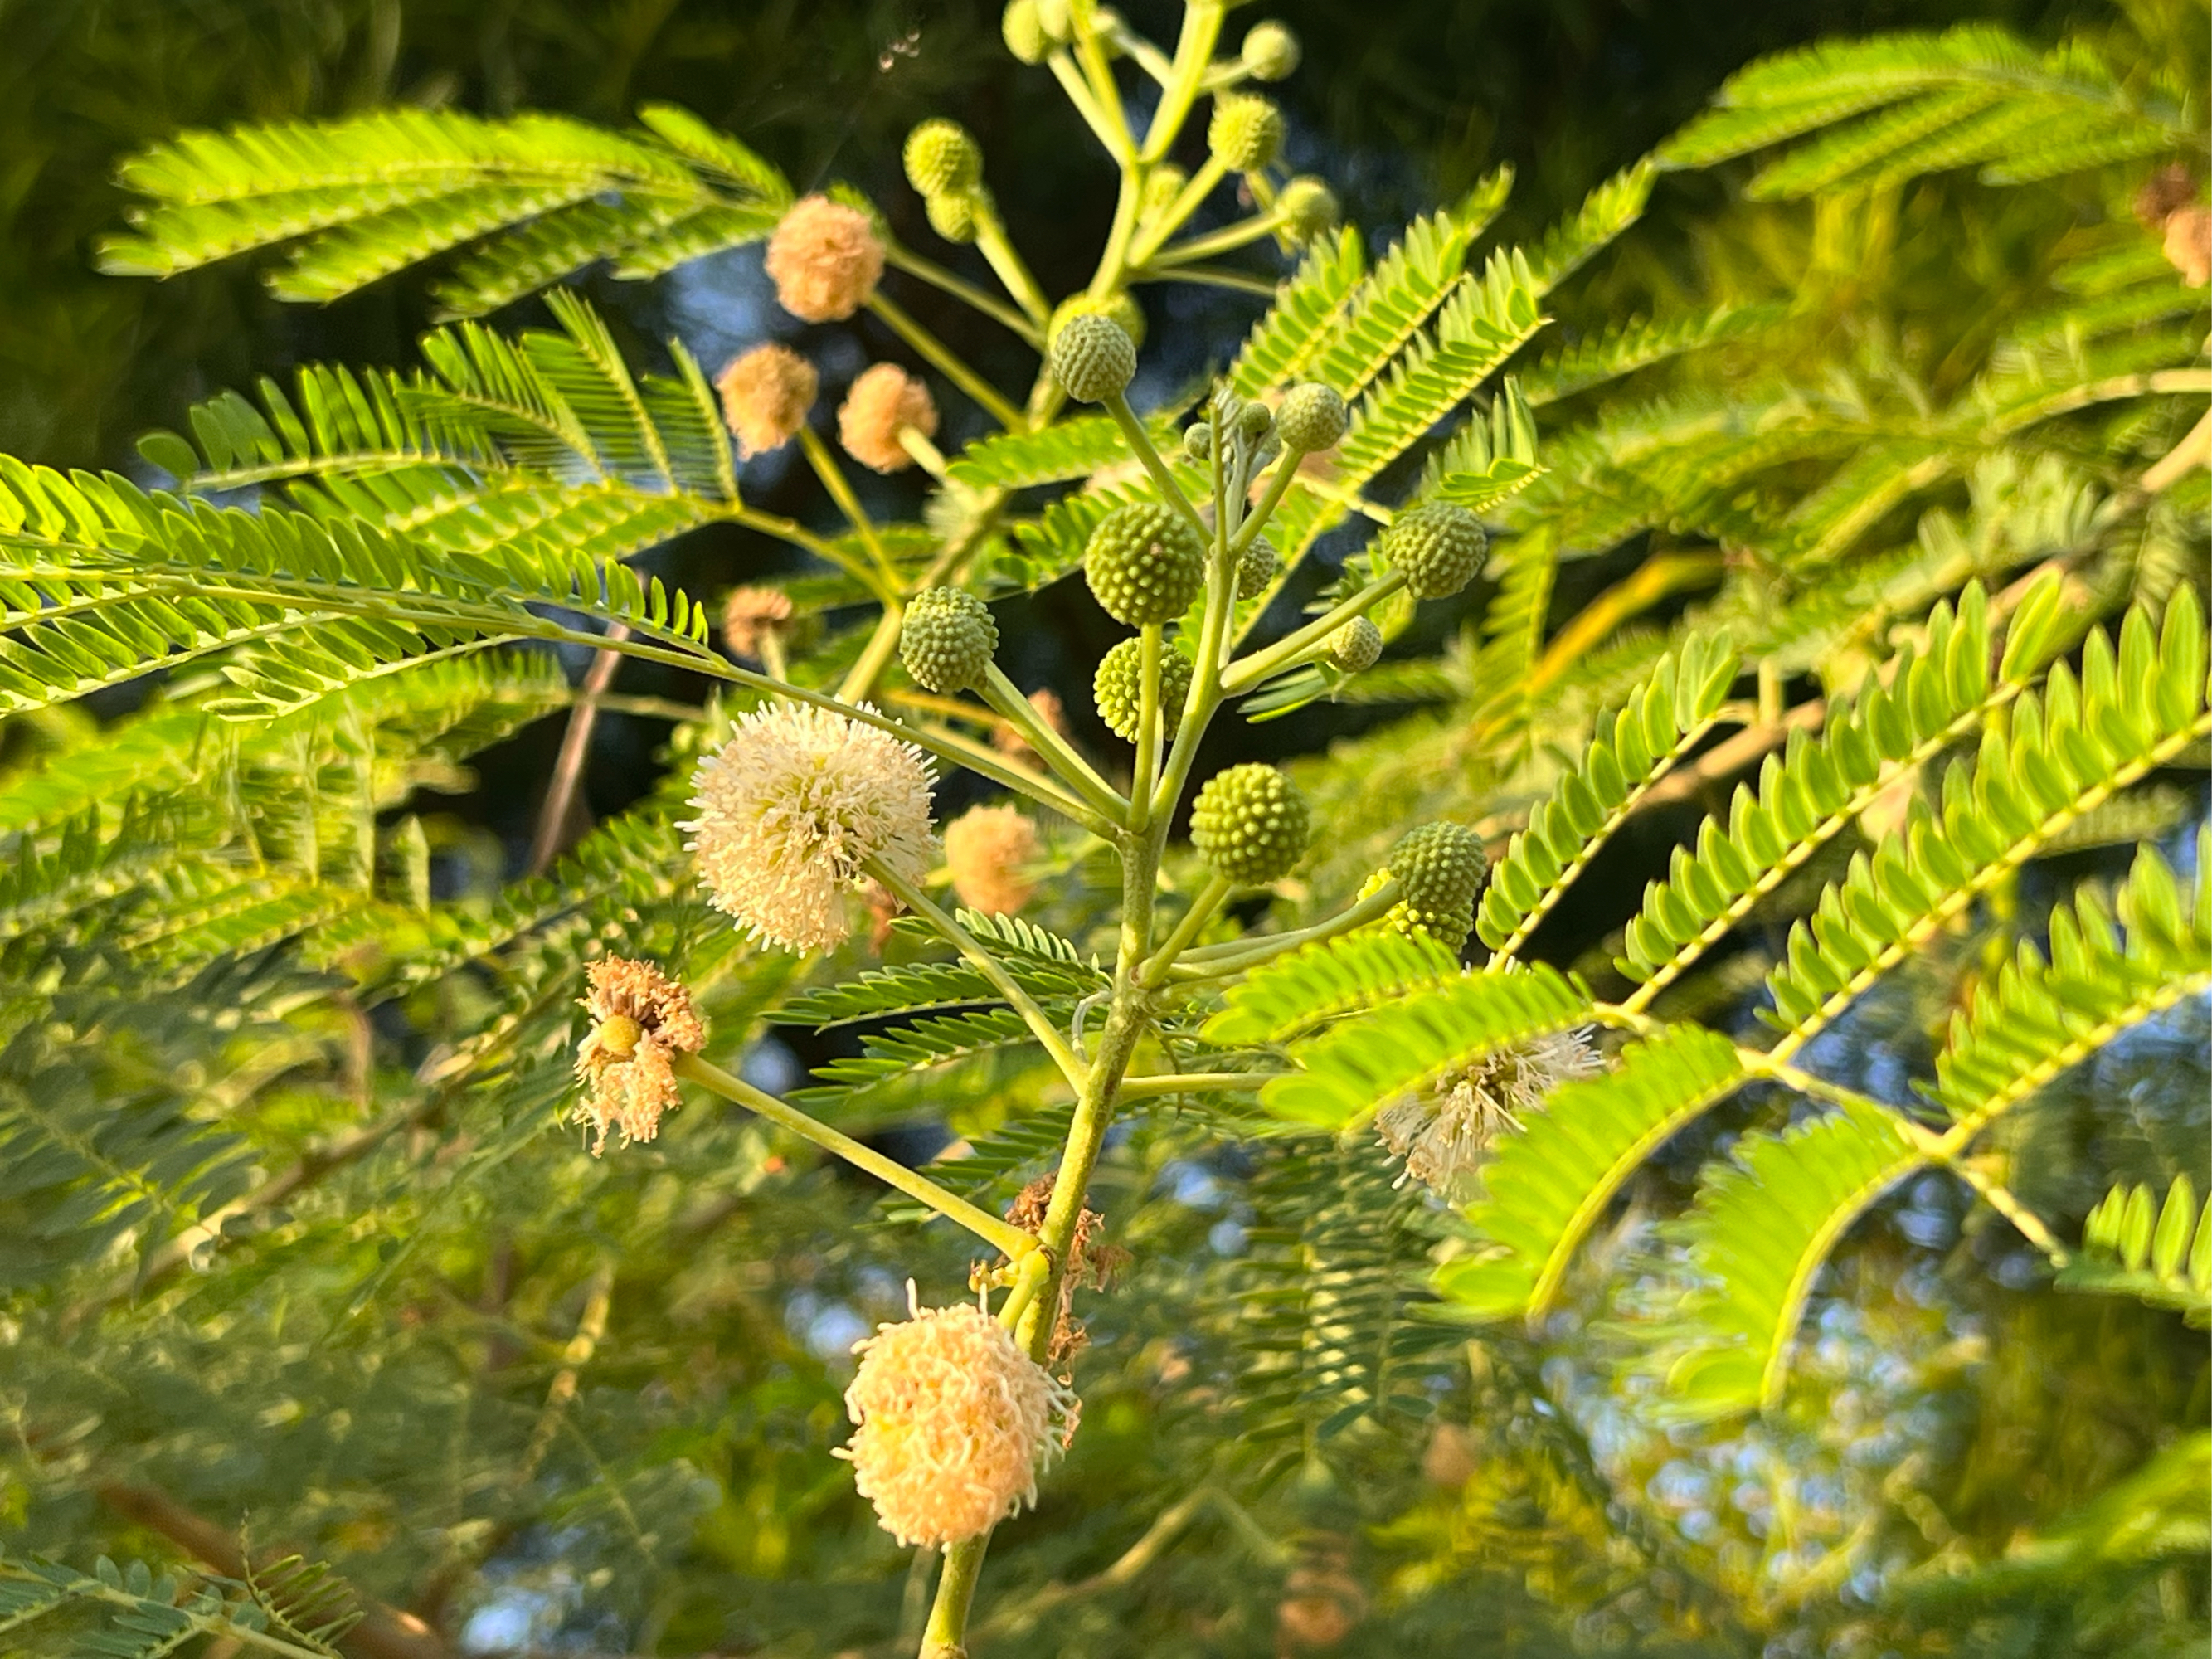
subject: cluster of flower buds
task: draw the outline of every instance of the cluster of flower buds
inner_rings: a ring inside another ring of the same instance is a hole
[[[963,244],[975,241],[981,221],[994,211],[982,176],[982,154],[974,137],[958,123],[940,117],[922,121],[909,132],[902,153],[906,178],[922,198],[931,228],[947,241]]]

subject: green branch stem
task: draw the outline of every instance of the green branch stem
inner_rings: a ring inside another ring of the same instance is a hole
[[[842,467],[819,434],[809,425],[802,425],[798,434],[804,453],[814,472],[860,539],[874,563],[886,591],[896,594],[901,581],[886,555],[873,521],[860,503]]]
[[[1175,966],[1175,977],[1179,981],[1215,978],[1245,972],[1304,945],[1323,942],[1382,919],[1400,898],[1399,884],[1392,879],[1336,915],[1317,924],[1255,940],[1239,940],[1186,951]]]
[[[991,708],[1021,734],[1054,774],[1074,788],[1105,817],[1116,824],[1127,823],[1130,805],[1101,777],[1079,753],[1043,720],[1029,700],[994,662],[989,667],[986,684],[980,690]]]
[[[1078,1058],[1060,1030],[1006,969],[960,923],[935,903],[919,887],[875,859],[868,859],[862,866],[912,911],[943,935],[988,981],[1025,1023],[1072,1086],[1080,1091],[1088,1085],[1090,1069]]]
[[[1182,225],[1227,176],[1227,165],[1219,157],[1211,155],[1194,172],[1167,207],[1150,222],[1141,236],[1136,238],[1128,262],[1134,269],[1150,268],[1167,238]]]
[[[896,242],[886,240],[886,263],[927,283],[1001,325],[1042,353],[1044,344],[1042,319],[1034,319],[951,271]]]
[[[1123,1100],[1151,1098],[1203,1092],[1251,1092],[1276,1079],[1297,1075],[1289,1072],[1271,1071],[1243,1073],[1161,1073],[1125,1079],[1119,1094]]]
[[[1287,667],[1309,649],[1320,646],[1338,627],[1364,614],[1406,584],[1403,572],[1395,570],[1367,585],[1327,612],[1267,647],[1231,663],[1224,676],[1224,690],[1231,696],[1249,689],[1281,668]]]
[[[1029,430],[1029,420],[955,353],[896,303],[879,291],[868,300],[866,307],[894,330],[915,351],[942,373],[1010,432]]]
[[[1104,407],[1120,427],[1136,457],[1159,490],[1165,503],[1180,513],[1204,538],[1211,539],[1211,532],[1185,495],[1184,491],[1123,392],[1115,391],[1103,400]]]
[[[1162,247],[1146,260],[1142,268],[1146,273],[1165,275],[1174,273],[1178,267],[1241,248],[1275,233],[1286,222],[1286,216],[1278,209],[1255,215],[1180,243]]]
[[[671,1062],[674,1074],[751,1112],[836,1156],[956,1223],[1010,1257],[1018,1259],[1036,1248],[1036,1240],[1022,1230],[957,1196],[927,1177],[804,1113],[696,1054],[678,1053]]]
[[[1233,883],[1220,874],[1210,874],[1168,938],[1146,961],[1139,975],[1139,982],[1150,988],[1158,988],[1179,957],[1233,890]]]

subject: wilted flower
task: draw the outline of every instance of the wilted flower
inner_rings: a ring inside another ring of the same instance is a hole
[[[866,213],[815,194],[800,199],[787,210],[769,241],[765,264],[784,308],[805,321],[822,322],[848,318],[872,296],[884,266],[885,251]]]
[[[610,1128],[618,1131],[624,1144],[654,1139],[662,1115],[679,1103],[679,1091],[671,1066],[674,1053],[696,1053],[703,1046],[704,1030],[687,989],[650,963],[608,956],[589,965],[589,994],[580,1001],[592,1017],[592,1028],[580,1046],[576,1071],[586,1089],[583,1109],[595,1130],[592,1155],[601,1155]]]
[[[926,1310],[910,1303],[911,1319],[887,1325],[854,1347],[861,1364],[844,1398],[856,1431],[838,1454],[853,1462],[857,1490],[874,1505],[883,1527],[904,1546],[944,1547],[979,1536],[1035,1498],[1036,1477],[1071,1438],[1079,1407],[1072,1390],[1023,1353],[1006,1330],[972,1304]]]
[[[1471,1068],[1441,1093],[1413,1097],[1382,1108],[1375,1120],[1378,1137],[1405,1165],[1396,1184],[1415,1179],[1448,1200],[1459,1200],[1483,1160],[1483,1155],[1502,1128],[1520,1128],[1522,1115],[1539,1108],[1551,1091],[1565,1082],[1592,1075],[1600,1068],[1587,1029],[1547,1035],[1492,1054]]]
[[[861,373],[854,381],[838,413],[840,443],[854,458],[878,472],[888,474],[913,465],[913,458],[899,441],[900,432],[909,426],[928,438],[938,431],[939,414],[926,385],[894,363],[879,363]]]
[[[919,882],[935,862],[939,850],[930,827],[931,766],[921,750],[872,726],[809,705],[779,702],[742,717],[728,743],[701,763],[693,779],[698,817],[683,823],[712,902],[753,936],[796,950],[830,949],[849,934],[846,895],[862,880],[864,862],[872,859],[901,878]]]
[[[725,644],[735,654],[758,659],[762,655],[764,635],[770,630],[780,627],[792,617],[793,607],[788,594],[779,589],[754,586],[742,586],[732,591],[726,602],[723,622]]]
[[[947,825],[944,836],[945,854],[955,891],[963,905],[996,915],[1017,913],[1034,893],[1034,884],[1023,874],[1023,867],[1036,858],[1039,839],[1035,822],[1012,805],[976,806]]]
[[[818,392],[818,374],[810,362],[780,344],[763,344],[732,361],[716,380],[726,424],[738,439],[740,455],[748,458],[778,447],[790,441],[801,430]]]

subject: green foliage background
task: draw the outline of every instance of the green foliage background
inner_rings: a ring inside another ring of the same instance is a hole
[[[673,854],[665,818],[588,844],[562,886],[502,887],[566,695],[544,658],[421,690],[422,707],[352,725],[277,722],[239,742],[228,801],[178,798],[100,842],[99,879],[160,866],[194,814],[234,815],[287,865],[391,894],[435,871],[440,897],[407,952],[343,932],[291,951],[301,916],[201,909],[182,869],[150,910],[121,911],[50,957],[19,951],[5,1065],[12,1442],[0,1513],[11,1551],[46,1550],[88,1571],[101,1552],[175,1559],[156,1499],[331,1560],[362,1595],[487,1643],[611,1653],[890,1651],[927,1589],[827,1455],[841,1437],[843,1342],[899,1313],[906,1274],[943,1291],[963,1279],[967,1253],[756,1126],[702,1106],[650,1146],[602,1164],[546,1125],[568,1083],[556,1043],[577,963],[597,940],[683,957],[721,1030],[744,1030],[802,987],[787,959],[743,953],[664,877]],[[1869,1217],[1820,1282],[1783,1408],[1748,1421],[1653,1425],[1645,1344],[1675,1310],[1690,1234],[1658,1234],[1703,1167],[1744,1136],[1793,1121],[1778,1089],[1670,1142],[1572,1268],[1556,1310],[1528,1332],[1415,1317],[1442,1223],[1322,1138],[1257,1137],[1240,1111],[1193,1101],[1145,1113],[1102,1171],[1094,1200],[1133,1258],[1112,1295],[1086,1299],[1085,1425],[1036,1514],[1006,1529],[979,1650],[1260,1653],[2185,1653],[2205,1638],[2203,1296],[2163,1221],[2177,1175],[2203,1179],[2209,1158],[2202,994],[2070,1072],[2009,1125],[1994,1164],[2024,1203],[2088,1249],[2055,1294],[2033,1253],[1997,1215],[1934,1175],[1909,1182]],[[34,461],[127,465],[130,441],[185,404],[305,361],[410,367],[426,286],[410,276],[326,309],[280,307],[258,261],[157,284],[92,274],[91,240],[116,228],[119,155],[185,127],[368,109],[394,99],[620,121],[648,99],[679,101],[760,149],[805,186],[849,178],[904,220],[896,141],[915,118],[956,109],[982,138],[1007,216],[1055,293],[1080,280],[1107,203],[1078,125],[1006,59],[988,9],[246,4],[0,8],[0,450]],[[2011,191],[1951,173],[1839,204],[1747,198],[1753,163],[1671,177],[1631,235],[1561,293],[1566,338],[1632,356],[1607,327],[1649,314],[1697,319],[1713,350],[1680,371],[1658,362],[1638,394],[1740,398],[1827,387],[1839,407],[1943,410],[2052,298],[2052,272],[2092,252],[2118,188],[2105,177]],[[2082,625],[2134,601],[2159,615],[2203,566],[2202,483],[2111,538],[2078,532],[2090,490],[2118,491],[2187,425],[2171,401],[2091,423],[1853,522],[1797,514],[1834,440],[1779,455],[1756,498],[1692,488],[1709,450],[1607,467],[1618,441],[1555,337],[1519,367],[1559,480],[1504,512],[1509,528],[1601,551],[1562,565],[1522,621],[1528,665],[1620,578],[1738,539],[1800,554],[1835,532],[1868,584],[1820,590],[1838,609],[1763,635],[1756,584],[1684,565],[1709,624],[1771,646],[1792,702],[1878,653],[1855,608],[1905,626],[1963,581],[2051,549],[2093,547],[2072,569]],[[1376,230],[1461,197],[1502,159],[1521,185],[1492,235],[1536,239],[1758,52],[1830,34],[1951,21],[1929,7],[1287,6],[1309,66],[1286,89],[1303,164],[1338,182],[1354,218]],[[1407,696],[1316,707],[1239,740],[1302,757],[1330,847],[1306,872],[1315,907],[1358,888],[1391,833],[1421,815],[1520,812],[1570,771],[1599,709],[1650,671],[1661,640],[1631,625],[1540,699],[1500,708],[1476,665],[1516,647],[1510,573],[1485,617],[1424,618],[1401,638]],[[1822,1039],[1831,1075],[1885,1100],[1932,1063],[1954,1011],[2081,884],[2119,884],[2146,842],[2200,882],[2201,753],[2187,752],[2007,884]],[[975,1139],[946,1179],[1000,1200],[1051,1143],[1044,1086],[975,1031],[947,1031],[923,1071],[811,1030],[821,1006],[795,1005],[773,1055],[842,1060],[813,1108],[919,1156],[945,1128]],[[1546,920],[1533,952],[1610,973],[1619,927],[1719,787],[1638,816]],[[2079,29],[2135,66],[2203,64],[2204,12],[2175,3],[2001,14],[2039,41]],[[1847,880],[1846,834],[1776,898],[1780,921],[1676,1000],[1725,1031],[1788,950],[1785,922]],[[88,741],[83,709],[43,713],[0,727],[9,798],[26,822],[100,824],[96,775],[72,803],[37,796],[40,762]],[[623,346],[649,359],[726,294],[591,278]],[[592,779],[603,816],[664,786],[665,725],[616,723]],[[1057,673],[1073,699],[1102,637],[1095,615],[1048,593],[1033,617],[1032,681]],[[1190,373],[1228,357],[1257,307],[1207,299],[1157,330]],[[698,594],[757,572],[759,540],[721,526],[678,545],[663,568]],[[1097,874],[1073,860],[1037,920],[1088,946],[1105,912]],[[37,1134],[132,1173],[88,1186],[45,1183]],[[160,961],[161,993],[118,1003],[121,959]],[[20,876],[10,941],[34,936],[46,877]],[[1732,343],[1729,308],[1795,306]],[[103,1585],[116,1607],[167,1602],[150,1580]],[[632,671],[623,689],[687,697],[695,683]],[[321,1171],[333,1144],[374,1133],[373,1154]],[[2201,363],[2201,303],[2140,319],[2194,331]],[[748,501],[799,510],[796,471]],[[456,965],[520,940],[493,973]],[[66,871],[59,840],[15,848]],[[498,324],[545,325],[534,299]],[[1643,619],[1665,623],[1688,601],[1671,594]]]

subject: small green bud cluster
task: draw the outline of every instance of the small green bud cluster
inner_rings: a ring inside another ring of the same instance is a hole
[[[1045,331],[1048,348],[1056,340],[1067,322],[1077,316],[1101,316],[1118,325],[1131,339],[1133,349],[1142,346],[1147,329],[1142,307],[1126,290],[1116,292],[1102,300],[1082,293],[1063,301],[1052,313]]]
[[[1066,45],[1073,31],[1066,0],[1009,0],[1002,15],[1002,36],[1010,52],[1022,63],[1033,65],[1042,63],[1054,48]]]
[[[976,596],[959,589],[935,588],[921,591],[908,603],[899,638],[902,658],[910,677],[926,690],[947,695],[981,686],[987,679],[998,643],[998,630],[988,606]]]
[[[1279,155],[1285,132],[1280,111],[1269,100],[1249,94],[1226,94],[1216,97],[1207,133],[1209,153],[1229,171],[1255,173],[1267,167]]]
[[[1264,82],[1278,82],[1288,77],[1297,68],[1303,54],[1297,37],[1285,25],[1271,19],[1256,23],[1246,33],[1238,53],[1243,68],[1254,78]]]
[[[1290,872],[1305,850],[1310,835],[1310,811],[1304,796],[1281,771],[1266,764],[1247,763],[1229,768],[1208,781],[1193,803],[1191,841],[1203,860],[1213,871],[1239,885],[1268,885]]]
[[[1128,331],[1109,316],[1080,312],[1066,319],[1049,344],[1048,355],[1052,374],[1071,398],[1083,403],[1100,403],[1125,390],[1135,375],[1136,344]]]
[[[1252,599],[1263,592],[1280,572],[1282,562],[1279,552],[1264,536],[1255,536],[1240,555],[1237,575],[1236,594],[1239,600]]]
[[[1199,532],[1184,516],[1162,502],[1142,501],[1123,504],[1109,511],[1092,532],[1084,556],[1086,580],[1103,607],[1118,621],[1133,627],[1163,624],[1183,615],[1205,582],[1206,548]]]
[[[916,125],[908,134],[902,150],[903,170],[915,189],[922,196],[931,228],[946,240],[963,244],[975,240],[981,218],[989,212],[989,198],[982,181],[982,154],[972,136],[956,121],[934,117]]]
[[[1400,514],[1378,539],[1379,549],[1390,565],[1404,574],[1407,589],[1419,599],[1439,599],[1458,592],[1479,572],[1486,550],[1486,535],[1474,514],[1454,503],[1433,500]]]
[[[1093,678],[1096,707],[1108,727],[1124,740],[1133,742],[1138,738],[1141,717],[1142,640],[1133,637],[1117,643],[1102,660]],[[1160,652],[1160,702],[1165,734],[1171,739],[1177,732],[1195,669],[1193,662],[1170,646]]]
[[[1341,220],[1340,208],[1335,195],[1322,179],[1302,174],[1289,180],[1276,198],[1276,211],[1284,218],[1283,232],[1292,243],[1303,243],[1334,230]]]
[[[1329,636],[1328,651],[1331,665],[1347,673],[1357,673],[1371,666],[1378,659],[1385,642],[1378,625],[1363,615],[1342,625]]]
[[[1461,825],[1435,821],[1408,832],[1391,852],[1385,872],[1397,882],[1401,897],[1387,915],[1385,924],[1401,932],[1425,933],[1450,950],[1461,949],[1473,928],[1475,900],[1489,867],[1480,838]]]

